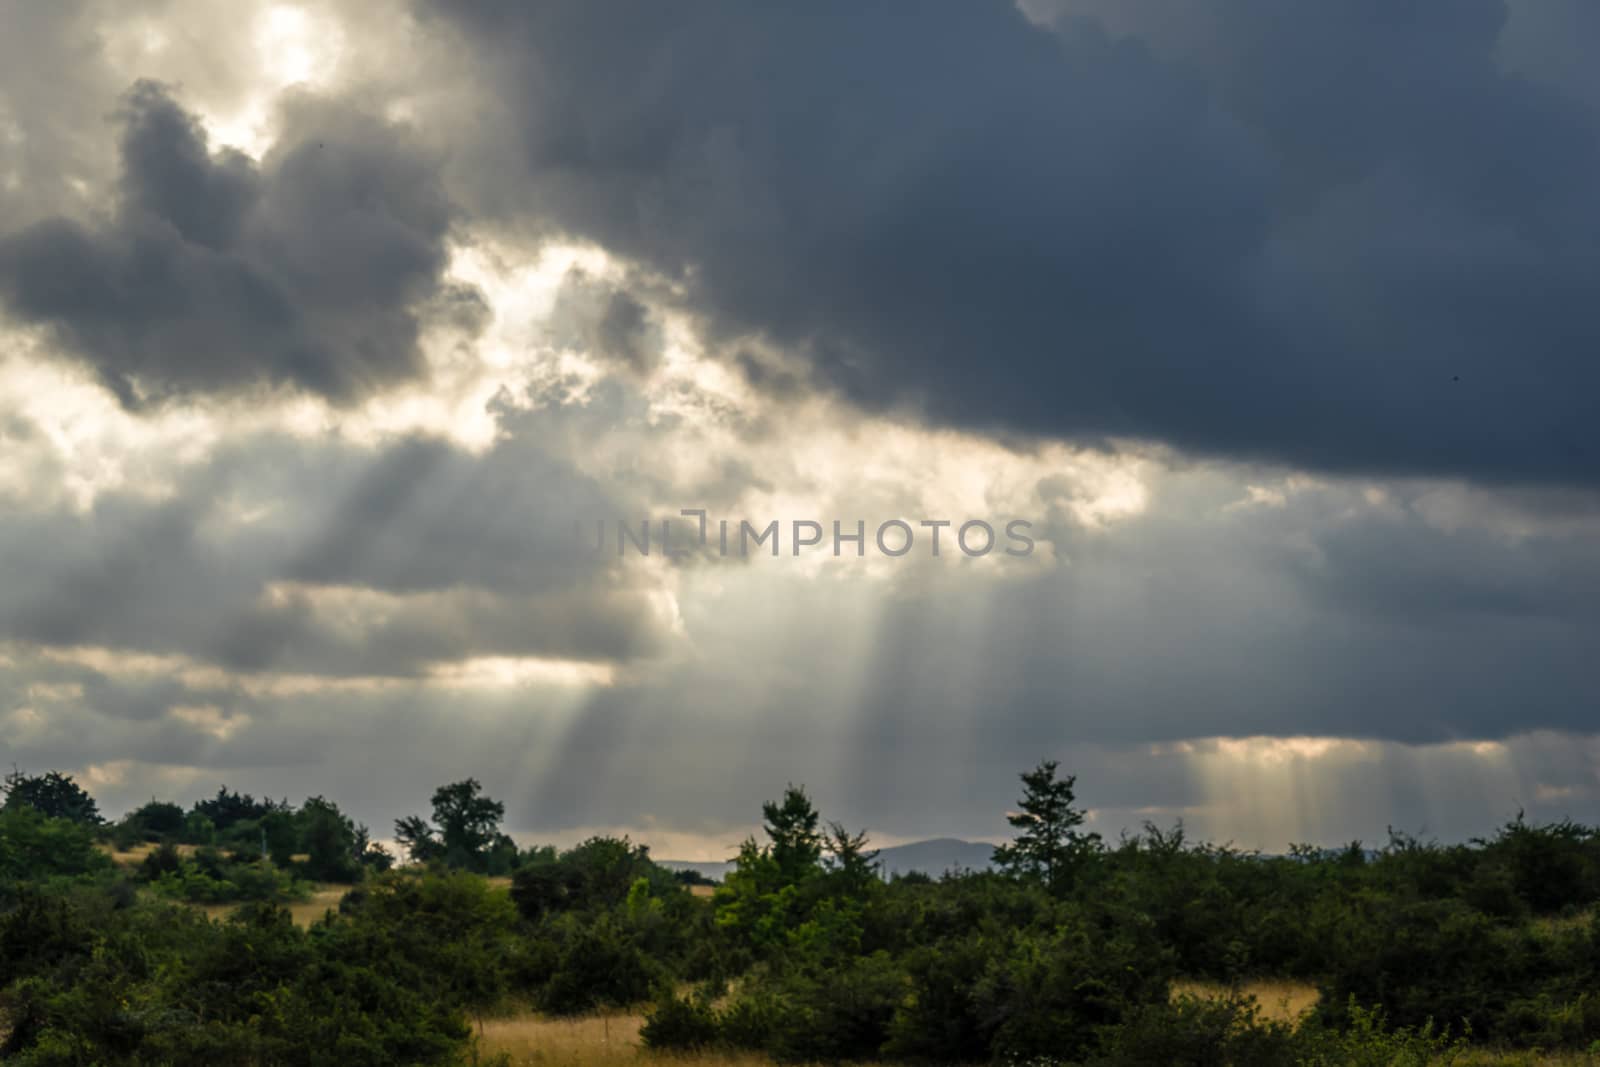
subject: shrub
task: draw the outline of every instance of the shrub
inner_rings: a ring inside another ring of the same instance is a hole
[[[1211,1000],[1186,995],[1168,1003],[1148,1004],[1134,1010],[1121,1024],[1104,1032],[1102,1049],[1089,1062],[1097,1067],[1269,1067],[1295,1062],[1294,1035],[1291,1027],[1262,1019],[1254,998],[1235,995]]]
[[[678,996],[667,986],[658,991],[656,1004],[648,1013],[639,1034],[646,1048],[656,1050],[693,1051],[717,1044],[719,1037],[718,1021],[708,995]]]

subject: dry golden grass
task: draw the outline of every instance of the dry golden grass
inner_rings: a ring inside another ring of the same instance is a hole
[[[97,847],[111,858],[117,865],[125,867],[136,867],[158,846],[152,843],[144,843],[124,851],[117,850],[110,843],[100,843]],[[197,846],[184,844],[175,845],[179,853],[186,856],[194,853]]]
[[[647,1052],[641,1048],[638,1034],[643,1021],[642,1015],[627,1013],[563,1019],[544,1018],[533,1014],[483,1021],[477,1047],[481,1058],[505,1053],[514,1067],[583,1067],[627,1064],[690,1067],[772,1067],[772,1061],[762,1055],[705,1053],[680,1055]],[[1316,990],[1304,984],[1280,981],[1254,981],[1240,987],[1258,998],[1265,1014],[1288,1021],[1298,1018],[1316,1002]],[[1600,1067],[1600,1056],[1572,1053],[1561,1054],[1515,1053],[1475,1050],[1452,1062],[1459,1067]],[[1185,992],[1199,996],[1219,996],[1228,988],[1218,983],[1186,981],[1175,984],[1174,994]]]
[[[693,896],[698,897],[709,898],[713,896],[717,887],[713,885],[708,885],[696,884],[689,887],[689,891]]]
[[[287,905],[295,924],[306,928],[313,922],[322,918],[328,909],[337,910],[340,902],[351,887],[342,885],[320,886],[315,889],[308,900]]]
[[[1319,995],[1317,989],[1310,984],[1286,980],[1250,980],[1239,985],[1238,991],[1256,998],[1263,1018],[1290,1023],[1297,1022],[1316,1005]],[[1229,986],[1220,983],[1192,980],[1180,980],[1173,983],[1171,992],[1174,997],[1186,994],[1202,998],[1222,997],[1229,992]]]
[[[508,1054],[513,1065],[534,1064],[605,1064],[637,1061],[640,1057],[638,1033],[643,1021],[641,1014],[588,1016],[571,1019],[550,1019],[532,1015],[483,1021],[478,1047],[483,1054]]]
[[[514,1067],[537,1065],[541,1067],[580,1067],[633,1064],[677,1065],[681,1067],[772,1067],[773,1061],[762,1055],[750,1053],[720,1053],[672,1054],[648,1052],[640,1047],[639,1032],[644,1016],[634,1013],[583,1016],[571,1019],[554,1019],[531,1015],[483,1021],[477,1048],[481,1058],[506,1053]]]
[[[286,905],[295,923],[302,928],[308,927],[314,922],[323,918],[328,909],[337,910],[340,901],[349,890],[350,886],[332,885],[317,887],[307,900]],[[193,905],[213,919],[224,919],[242,905],[236,903],[223,904]]]

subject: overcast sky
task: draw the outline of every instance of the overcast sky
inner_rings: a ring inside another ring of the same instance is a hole
[[[1600,818],[1600,71],[1587,54],[1600,20],[1592,0],[1065,0],[752,4],[727,0],[312,0],[0,1],[0,763],[75,773],[113,814],[155,796],[189,802],[223,784],[294,799],[321,792],[382,833],[442,783],[472,774],[507,805],[507,827],[527,842],[627,831],[670,858],[723,858],[787,782],[805,783],[824,812],[891,843],[931,836],[1001,837],[1020,769],[1059,758],[1101,833],[1182,819],[1195,835],[1256,847],[1382,839],[1387,826],[1455,840],[1514,816]],[[615,523],[676,516],[705,508],[710,537],[693,552],[617,557]],[[718,550],[716,520],[780,521],[780,555]],[[969,557],[951,539],[969,519],[995,527],[996,550]],[[913,551],[888,557],[872,532],[892,518],[912,527]],[[833,521],[868,531],[864,554],[831,551]],[[819,522],[823,545],[791,552],[794,521]],[[572,538],[572,522],[605,523],[598,554]],[[1030,522],[1031,553],[1005,554],[1012,520]],[[923,519],[952,522],[935,557]]]

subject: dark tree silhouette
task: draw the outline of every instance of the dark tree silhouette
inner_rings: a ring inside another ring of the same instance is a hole
[[[56,771],[30,776],[14,768],[5,778],[0,790],[5,794],[5,807],[24,806],[34,808],[48,817],[65,819],[90,825],[98,825],[104,821],[93,798],[69,776]]]
[[[822,855],[822,837],[818,830],[819,814],[803,788],[789,784],[780,802],[768,802],[763,805],[764,829],[771,842],[771,857],[776,864],[780,878],[787,884],[795,884],[817,869]]]
[[[1057,761],[1046,760],[1033,770],[1019,775],[1024,787],[1019,812],[1008,814],[1008,822],[1020,832],[1011,844],[996,847],[994,854],[995,865],[1012,875],[1040,880],[1055,893],[1070,887],[1083,858],[1099,848],[1100,836],[1094,833],[1080,833],[1077,829],[1084,821],[1085,813],[1073,807],[1075,775],[1056,779]]]

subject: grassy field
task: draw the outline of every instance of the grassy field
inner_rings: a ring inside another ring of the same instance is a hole
[[[1257,979],[1245,982],[1239,988],[1241,992],[1255,997],[1264,1018],[1284,1022],[1297,1022],[1317,1004],[1319,995],[1315,986],[1301,982]],[[1179,980],[1173,984],[1172,993],[1174,997],[1187,994],[1205,998],[1220,997],[1229,992],[1229,987],[1219,983],[1185,980]]]
[[[549,1018],[532,1014],[483,1021],[479,1030],[478,1053],[485,1058],[505,1053],[513,1067],[577,1067],[651,1063],[680,1065],[684,1067],[771,1067],[773,1061],[759,1054],[702,1053],[698,1054],[653,1054],[640,1048],[639,1031],[644,1019],[640,1013],[601,1014],[568,1019]],[[1256,997],[1264,1016],[1285,1021],[1297,1021],[1314,1007],[1319,995],[1309,984],[1287,981],[1255,980],[1244,983],[1241,990]],[[1600,1067],[1600,1055],[1583,1054],[1499,1053],[1488,1050],[1475,1050],[1452,1062],[1453,1067]],[[1222,996],[1228,987],[1211,982],[1183,981],[1174,984],[1173,995]]]
[[[572,1019],[552,1019],[535,1016],[485,1020],[482,1026],[478,1046],[481,1057],[506,1054],[515,1067],[587,1067],[595,1065],[654,1063],[701,1067],[769,1067],[774,1062],[762,1055],[714,1053],[659,1055],[641,1050],[638,1034],[644,1018],[638,1013],[583,1016]]]
[[[307,900],[294,902],[285,905],[296,924],[306,929],[315,921],[323,918],[328,909],[337,909],[340,901],[351,887],[344,885],[322,885],[315,887]],[[224,918],[241,906],[237,903],[221,904],[192,904],[214,920]]]
[[[640,1014],[587,1016],[571,1019],[549,1019],[535,1016],[487,1020],[482,1024],[479,1049],[484,1054],[508,1054],[513,1064],[601,1064],[637,1061],[640,1057],[638,1034],[643,1020]]]
[[[151,843],[144,843],[123,851],[119,851],[109,844],[103,844],[99,846],[118,866],[126,868],[135,868],[159,846]],[[186,856],[193,855],[198,846],[181,844],[174,846],[179,853]]]

